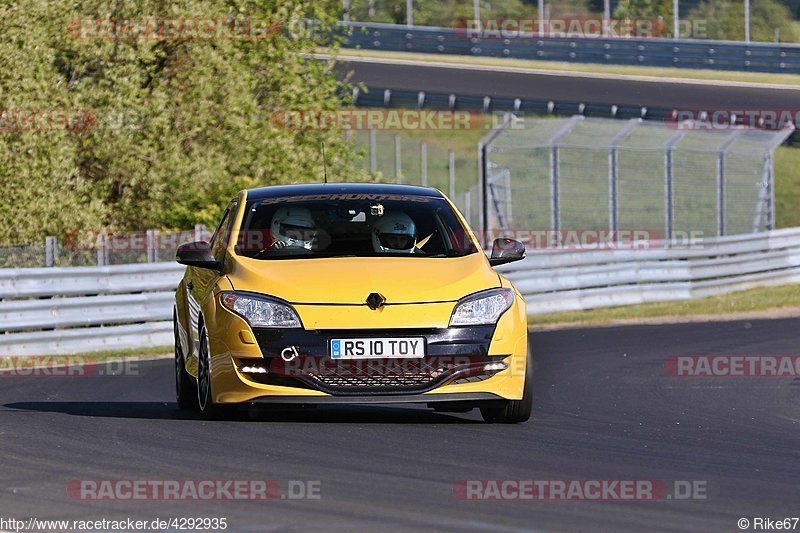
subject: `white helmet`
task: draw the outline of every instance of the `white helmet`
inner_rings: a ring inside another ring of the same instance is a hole
[[[386,213],[375,224],[372,231],[372,240],[374,252],[393,253],[413,253],[416,242],[416,229],[413,221],[407,214],[400,212]]]
[[[298,207],[286,206],[278,209],[272,218],[271,229],[272,236],[275,241],[274,247],[296,247],[303,248],[310,250],[316,237],[317,233],[315,222],[309,210],[304,207]]]

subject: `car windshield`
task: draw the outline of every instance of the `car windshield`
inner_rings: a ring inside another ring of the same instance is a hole
[[[446,258],[464,256],[478,251],[451,206],[442,198],[422,196],[351,194],[319,194],[274,198],[249,202],[236,246],[236,254],[257,259],[293,259],[342,256],[373,257],[377,256]]]

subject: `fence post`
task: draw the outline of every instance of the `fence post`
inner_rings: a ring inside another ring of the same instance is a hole
[[[664,240],[671,240],[674,227],[674,182],[673,153],[675,144],[682,138],[685,133],[684,131],[678,131],[669,138],[665,145],[664,179],[665,195],[664,193],[665,205],[665,230]]]
[[[464,192],[465,195],[464,206],[467,222],[470,226],[472,225],[471,218],[471,190],[469,189]]]
[[[716,177],[717,193],[717,235],[721,236],[725,235],[726,199],[725,196],[726,192],[725,167],[725,156],[727,151],[739,135],[740,130],[734,130],[719,147],[717,155],[716,168],[717,173]]]
[[[376,134],[375,128],[369,127],[369,141],[370,163],[370,171],[373,173],[377,172]]]
[[[612,138],[609,144],[608,166],[609,186],[609,230],[615,233],[618,229],[618,213],[619,209],[618,194],[618,146],[631,132],[634,128],[642,122],[641,118],[637,119],[630,119]]]
[[[401,139],[399,134],[395,134],[394,138],[395,150],[395,173],[396,183],[402,183],[402,170],[401,147]]]
[[[579,122],[585,118],[581,115],[575,115],[569,119],[555,135],[550,140],[550,181],[551,211],[550,215],[552,236],[553,240],[557,242],[560,228],[560,172],[559,149],[558,144],[573,128]]]
[[[478,218],[481,234],[480,240],[486,247],[486,243],[487,227],[486,229],[487,213],[486,204],[483,200],[485,194],[486,180],[486,172],[487,148],[483,138],[478,145],[478,203],[479,207]],[[465,206],[470,203],[469,189],[465,198]]]
[[[449,195],[452,200],[455,196],[455,153],[453,150],[449,150],[448,155],[449,184]]]
[[[768,180],[769,194],[768,196],[769,200],[768,221],[767,230],[771,230],[775,229],[775,196],[774,175],[774,159],[773,154],[771,151],[768,156]]]
[[[680,39],[680,22],[679,24],[680,17],[679,0],[673,0],[673,39]]]
[[[537,5],[538,27],[538,35],[540,38],[545,36],[545,20],[546,16],[545,11],[545,4],[544,0],[538,0]]]
[[[55,236],[46,236],[45,241],[45,267],[54,267],[55,265],[57,254],[57,240]]]
[[[147,263],[156,263],[156,238],[157,230],[150,229],[146,231],[146,247]]]
[[[107,237],[105,233],[101,233],[98,235],[97,242],[98,246],[96,252],[96,258],[97,266],[107,266],[108,262]]]
[[[489,238],[488,217],[488,149],[491,144],[502,131],[507,128],[514,118],[512,113],[508,112],[504,114],[502,122],[498,125],[494,126],[491,131],[484,136],[478,143],[478,175],[479,179],[478,188],[479,219],[480,231],[483,233],[480,239],[484,246],[488,248],[488,236]]]
[[[427,143],[423,141],[420,145],[421,169],[421,185],[426,187],[428,183],[427,168]]]

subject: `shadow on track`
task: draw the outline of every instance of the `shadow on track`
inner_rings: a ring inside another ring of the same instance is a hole
[[[67,414],[75,416],[142,419],[149,419],[246,422],[323,423],[379,423],[402,424],[474,424],[483,423],[476,419],[468,419],[420,408],[375,407],[369,406],[323,406],[317,407],[246,405],[233,407],[223,415],[212,420],[208,420],[198,413],[180,411],[175,403],[167,402],[90,402],[73,401],[69,402],[21,402],[4,404],[4,408],[16,410]]]

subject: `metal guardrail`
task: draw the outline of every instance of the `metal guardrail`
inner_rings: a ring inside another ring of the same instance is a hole
[[[708,241],[697,249],[675,249],[640,251],[555,252],[534,252],[526,262],[508,267],[509,274],[528,297],[532,313],[680,299],[716,294],[757,285],[797,281],[797,252],[787,253],[787,248],[796,247],[796,234],[773,233],[769,235]],[[61,353],[171,343],[169,320],[173,290],[183,268],[172,263],[152,263],[105,267],[0,269],[0,355]],[[471,205],[467,195],[466,206]]]
[[[693,246],[675,247],[669,243],[654,243],[652,249],[578,251],[570,250],[532,250],[525,260],[497,268],[514,282],[527,301],[529,314],[576,310],[650,302],[680,300],[715,295],[760,286],[800,282],[800,227],[753,234],[707,239]],[[172,345],[172,297],[184,267],[173,263],[95,267],[0,270],[0,356],[66,354],[103,350]]]
[[[675,248],[659,247],[653,249],[584,251],[555,250],[533,251],[525,260],[497,268],[512,280],[526,299],[529,314],[569,311],[633,304],[681,300],[717,295],[755,287],[800,282],[800,227],[759,233],[707,239],[692,246]]]
[[[0,270],[0,356],[66,354],[104,350],[170,345],[172,341],[171,314],[175,290],[185,267],[171,262],[167,263],[135,264],[100,267],[6,269]]]
[[[109,350],[130,349],[172,345],[172,322],[170,320],[129,325],[58,330],[0,335],[0,357],[20,355],[64,355]]]
[[[174,290],[178,283],[184,267],[172,262],[145,264],[132,264],[101,267],[34,268],[12,269],[0,269],[0,299],[43,297],[54,296],[73,296],[129,293]]]
[[[555,61],[729,70],[781,73],[800,73],[800,45],[726,41],[622,38],[577,38],[541,37],[532,34],[511,39],[470,37],[465,29],[351,22],[341,24],[345,47],[376,50],[499,57]]]

